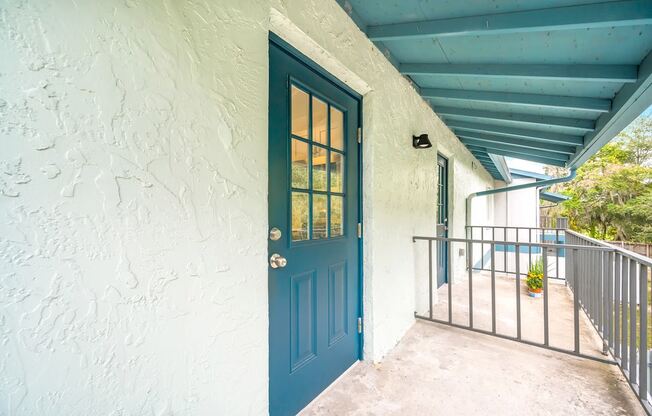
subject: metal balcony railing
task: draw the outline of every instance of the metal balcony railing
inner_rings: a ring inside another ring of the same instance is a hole
[[[565,279],[565,273],[564,263],[565,257],[565,252],[564,248],[529,244],[534,243],[563,244],[565,240],[565,230],[558,228],[487,226],[466,226],[466,236],[470,239],[498,241],[502,244],[497,244],[493,267],[497,272],[511,274],[515,274],[516,247],[513,243],[519,243],[520,256],[519,272],[526,274],[532,264],[540,258],[543,250],[547,250],[547,266],[548,278],[555,279]],[[474,247],[471,253],[472,259],[472,268],[476,270],[491,271],[488,246],[481,242],[478,247]],[[504,244],[510,241],[513,244]]]
[[[576,295],[582,308],[589,318],[603,341],[605,350],[613,356],[648,413],[652,412],[650,377],[650,347],[652,339],[650,324],[650,296],[652,272],[652,260],[636,253],[599,241],[578,233],[567,230],[567,243],[578,246],[607,248],[598,255],[587,255],[586,251],[575,249],[569,252],[566,270],[569,286]]]
[[[639,255],[568,230],[533,228],[472,226],[467,228],[467,238],[454,238],[414,236],[415,250],[427,250],[427,305],[415,312],[417,318],[437,322],[574,355],[618,365],[648,414],[652,414],[648,344],[652,338],[648,324],[651,320],[649,306],[651,260]],[[524,283],[531,265],[540,260],[543,266],[543,297],[538,304],[524,294]],[[438,268],[432,250],[442,245],[446,246],[447,268]],[[466,261],[465,268],[451,264],[454,253]],[[417,262],[417,280],[425,273],[426,264]],[[556,345],[560,331],[566,331],[565,345]],[[438,279],[435,270],[446,270],[446,279]],[[555,340],[551,340],[551,321],[555,327]],[[592,338],[601,339],[602,347],[596,347]],[[542,309],[540,313],[532,313],[532,305]],[[505,303],[511,303],[515,307],[506,310]],[[533,331],[540,335],[536,340],[531,337]],[[497,313],[497,304],[501,306],[501,317]],[[446,282],[438,289],[437,282]],[[524,312],[523,301],[529,309]]]

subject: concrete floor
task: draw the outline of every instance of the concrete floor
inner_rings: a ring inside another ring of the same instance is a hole
[[[616,366],[576,357],[465,330],[418,320],[401,341],[380,364],[361,362],[342,377],[303,411],[302,415],[466,415],[472,414],[499,415],[646,415]]]
[[[301,415],[461,415],[472,414],[507,415],[646,415],[634,394],[616,366],[435,323],[417,321],[401,341],[380,364],[361,362],[342,377],[303,411]],[[573,315],[571,294],[564,285],[551,283],[549,288],[550,316],[550,341],[553,346],[569,349],[573,348]],[[515,280],[511,277],[497,275],[496,290],[497,332],[508,335],[516,335],[515,310]],[[543,342],[543,300],[529,297],[522,287],[521,294],[523,338],[538,342]],[[475,273],[474,278],[474,327],[491,330],[490,277],[485,273]],[[461,280],[453,286],[453,322],[468,325],[468,282]],[[581,353],[602,357],[601,344],[586,317],[581,314]],[[439,302],[433,310],[434,317],[447,320],[447,284],[438,290]]]
[[[549,309],[549,342],[551,346],[570,350],[574,349],[573,299],[571,291],[564,285],[563,281],[550,279],[548,295]],[[496,333],[516,337],[516,311],[515,280],[513,276],[496,274]],[[521,278],[520,292],[522,332],[523,339],[539,343],[544,343],[544,324],[543,299],[530,297],[527,293],[527,288]],[[491,331],[491,275],[487,272],[475,272],[473,278],[474,328]],[[453,322],[457,324],[469,325],[469,312],[468,281],[466,277],[452,285],[453,301]],[[600,340],[585,314],[580,311],[580,352],[587,355],[601,357],[602,345]],[[439,301],[433,309],[433,317],[443,320],[448,320],[448,285],[443,285],[437,292]]]

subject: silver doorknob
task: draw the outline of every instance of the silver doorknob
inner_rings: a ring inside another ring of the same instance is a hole
[[[276,253],[275,253],[271,255],[269,262],[270,262],[270,266],[275,269],[278,268],[284,268],[287,264],[287,259]]]

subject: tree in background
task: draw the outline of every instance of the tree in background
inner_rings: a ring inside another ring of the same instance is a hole
[[[569,196],[569,200],[548,212],[552,216],[568,216],[570,228],[598,239],[643,242],[652,242],[652,117],[640,117],[625,130],[587,161],[577,172],[577,177],[571,182],[556,185],[553,190]],[[568,171],[558,168],[547,168],[546,173],[555,177],[566,175]]]
[[[652,162],[652,117],[648,116],[644,116],[639,118],[626,129],[618,135],[618,139],[624,143],[624,148],[629,154],[631,163],[638,165],[646,165],[650,166],[650,162]]]

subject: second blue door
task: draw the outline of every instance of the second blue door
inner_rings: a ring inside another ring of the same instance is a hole
[[[443,156],[438,154],[438,192],[437,215],[437,237],[448,237],[448,160]],[[437,244],[437,287],[439,287],[448,281],[447,273],[448,271],[448,243],[440,241]]]
[[[360,314],[359,249],[358,231],[359,213],[359,146],[356,138],[359,116],[359,101],[304,61],[279,41],[272,41],[270,45],[269,150],[269,325],[270,415],[294,415],[313,399],[359,358],[361,342],[358,321]]]

